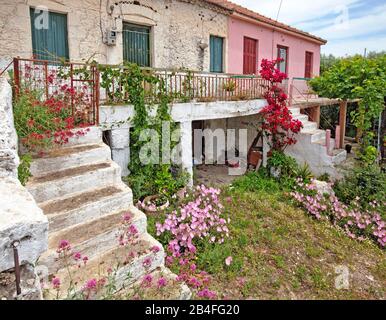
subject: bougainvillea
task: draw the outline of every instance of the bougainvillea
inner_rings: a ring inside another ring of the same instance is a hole
[[[90,88],[86,85],[82,85],[75,88],[67,84],[68,80],[62,78],[59,74],[58,68],[54,68],[49,71],[46,82],[41,79],[43,65],[30,65],[26,64],[20,73],[20,77],[23,81],[14,105],[14,111],[15,127],[22,144],[28,151],[40,153],[56,145],[62,145],[68,143],[70,138],[85,135],[89,129],[89,115],[92,97],[89,92]]]
[[[301,131],[302,124],[299,120],[293,119],[287,104],[287,96],[280,85],[287,76],[286,74],[281,72],[276,66],[281,61],[280,59],[269,61],[266,59],[262,60],[260,74],[262,78],[268,81],[269,85],[267,90],[264,94],[264,97],[267,101],[268,105],[264,107],[260,114],[263,116],[263,121],[262,128],[265,134],[268,138],[269,143],[272,149],[282,151],[288,146],[296,143],[295,135]]]
[[[348,206],[344,204],[333,194],[323,194],[317,190],[314,180],[307,184],[303,183],[302,179],[298,179],[296,188],[291,194],[295,201],[309,213],[317,219],[328,219],[335,225],[341,227],[350,238],[362,241],[366,239],[373,239],[382,247],[386,247],[386,223],[382,218],[378,210],[383,204],[374,201],[368,206],[372,209],[364,210],[360,208],[359,197]]]

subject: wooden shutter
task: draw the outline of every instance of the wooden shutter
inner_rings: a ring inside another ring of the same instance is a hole
[[[222,73],[223,71],[223,38],[214,36],[210,36],[210,72]]]
[[[313,53],[311,52],[306,52],[305,57],[305,78],[310,78],[312,77],[312,73],[313,57]]]
[[[67,33],[67,16],[63,14],[48,12],[48,29],[43,28],[38,30],[35,26],[35,19],[39,17],[42,13],[38,11],[36,13],[34,8],[30,8],[31,27],[32,37],[33,54],[36,59],[39,59],[55,61],[61,58],[69,59],[69,53]]]
[[[257,72],[257,40],[246,37],[244,37],[243,61],[243,73],[246,74],[256,74]]]
[[[133,24],[125,23],[123,25],[123,56],[124,60],[129,62],[134,63],[142,67],[151,67],[150,54],[150,27],[137,25]]]

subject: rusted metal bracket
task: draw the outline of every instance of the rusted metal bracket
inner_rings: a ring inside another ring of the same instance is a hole
[[[18,250],[18,245],[19,247],[20,243],[19,241],[14,241],[12,244],[13,251],[14,257],[15,272],[16,284],[16,291],[17,295],[20,295],[21,293],[20,280],[21,276]]]

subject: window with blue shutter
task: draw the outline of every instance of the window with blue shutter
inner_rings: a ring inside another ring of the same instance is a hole
[[[127,23],[123,23],[123,55],[124,61],[135,63],[142,67],[151,67],[150,52],[150,27],[138,25]]]
[[[222,37],[210,36],[210,72],[222,73],[223,71],[223,44],[224,40]]]
[[[43,24],[35,23],[35,19],[41,19],[44,13],[40,10],[36,10],[33,8],[30,9],[33,54],[36,59],[49,60],[54,61],[60,59],[69,59],[69,53],[67,33],[67,15],[52,12],[48,12],[48,24]]]

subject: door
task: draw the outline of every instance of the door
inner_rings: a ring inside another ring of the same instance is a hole
[[[123,23],[123,55],[124,61],[134,63],[142,67],[151,67],[150,52],[150,27],[146,26],[137,25],[128,23]]]
[[[48,12],[48,25],[45,27],[38,24],[36,19],[41,19],[42,11],[34,8],[30,8],[31,29],[32,37],[33,56],[37,59],[45,60],[58,61],[60,58],[69,59],[69,53],[67,33],[67,15],[52,12]]]
[[[283,46],[278,46],[278,58],[279,58],[283,60],[279,63],[278,67],[280,71],[280,72],[288,74],[288,48]]]
[[[257,40],[246,37],[244,37],[243,61],[243,73],[246,74],[256,74],[257,72]]]
[[[312,71],[313,61],[313,53],[311,52],[306,52],[305,57],[305,78],[310,78],[312,77],[313,69]]]
[[[223,60],[224,62],[223,55],[223,38],[221,37],[214,36],[210,36],[210,72],[222,73],[223,71]]]

